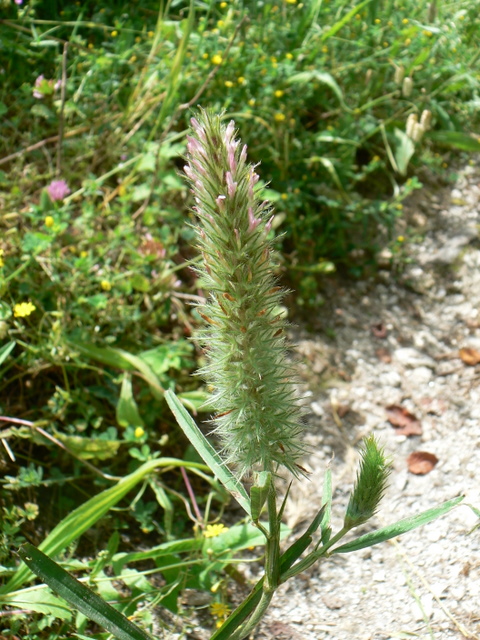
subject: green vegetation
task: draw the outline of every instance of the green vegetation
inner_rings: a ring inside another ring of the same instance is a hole
[[[28,576],[8,588],[18,562],[11,552],[28,537],[37,546],[61,527],[54,551],[67,569],[83,572],[102,595],[149,628],[152,607],[159,603],[177,612],[180,594],[186,586],[207,590],[216,604],[228,607],[224,568],[236,576],[232,560],[241,550],[263,542],[258,533],[240,522],[206,544],[207,527],[218,527],[228,497],[181,435],[164,401],[165,390],[173,390],[188,408],[196,412],[209,395],[192,375],[202,357],[189,338],[201,320],[190,304],[202,299],[194,269],[189,189],[181,175],[188,123],[194,106],[208,106],[235,119],[252,161],[261,163],[261,175],[277,211],[272,226],[283,235],[277,244],[280,268],[299,292],[298,304],[314,303],[319,279],[339,266],[358,276],[391,239],[405,197],[419,186],[423,167],[441,177],[448,175],[453,154],[479,151],[478,127],[480,19],[476,2],[346,0],[190,2],[120,1],[0,0],[0,465],[0,580],[12,611],[26,609],[37,613],[1,617],[6,637],[55,639],[74,623],[82,635],[88,622],[66,610],[43,587],[27,590]],[[95,500],[88,530],[69,517],[91,504]],[[112,584],[111,575],[121,575],[132,596],[126,599]],[[146,578],[156,570],[164,580]]]

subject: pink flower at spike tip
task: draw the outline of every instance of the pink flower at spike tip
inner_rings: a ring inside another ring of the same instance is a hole
[[[59,201],[64,199],[71,191],[68,186],[65,180],[53,180],[47,188],[47,191],[52,201]]]
[[[23,4],[23,0],[14,0],[15,4],[19,5]]]

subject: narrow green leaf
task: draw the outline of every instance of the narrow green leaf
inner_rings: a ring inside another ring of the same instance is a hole
[[[124,373],[119,400],[116,409],[116,418],[120,426],[125,427],[129,426],[134,427],[144,427],[145,425],[141,417],[136,403],[133,394],[131,379],[130,374]]]
[[[326,544],[330,538],[331,530],[330,526],[332,506],[332,477],[329,465],[325,471],[324,478],[322,496],[322,502],[325,508],[325,509],[321,524],[321,544]]]
[[[6,607],[12,607],[15,609],[26,610],[45,615],[50,615],[62,620],[72,620],[72,611],[70,606],[51,592],[46,585],[42,584],[31,587],[10,593],[8,596],[2,597],[0,610]]]
[[[465,496],[461,496],[448,501],[437,507],[428,510],[416,516],[404,519],[394,524],[390,525],[378,530],[364,535],[351,542],[345,544],[332,550],[331,554],[340,553],[346,553],[358,550],[378,544],[405,533],[416,528],[424,525],[447,513],[463,500]]]
[[[90,589],[72,576],[46,555],[32,545],[27,543],[21,546],[18,552],[22,559],[33,572],[54,591],[87,617],[98,624],[121,640],[152,640],[152,637],[107,603]]]
[[[251,517],[250,501],[247,493],[243,486],[228,468],[215,450],[202,433],[185,408],[174,393],[169,390],[165,393],[165,398],[179,425],[192,445],[214,474],[243,508]]]
[[[187,468],[205,469],[204,465],[197,463],[184,461],[173,458],[161,458],[146,462],[134,472],[126,476],[115,485],[95,496],[72,512],[54,528],[41,544],[39,548],[50,556],[54,556],[67,547],[70,543],[78,538],[101,518],[130,491],[140,482],[157,468],[164,467],[174,467],[183,466]],[[1,594],[8,593],[17,589],[26,581],[32,577],[31,571],[23,563],[5,586],[0,587],[0,603],[2,599]]]
[[[432,140],[440,146],[448,147],[465,151],[476,152],[480,152],[480,140],[478,136],[470,135],[472,134],[456,131],[433,131],[427,133],[428,138]]]
[[[128,563],[146,560],[155,560],[161,557],[179,553],[188,553],[199,550],[203,547],[204,541],[200,538],[188,538],[190,539],[177,540],[161,544],[146,551],[133,552],[129,553],[121,553],[115,554],[112,560],[113,569],[115,574],[119,575],[124,565]]]
[[[118,348],[110,347],[100,347],[87,343],[82,343],[70,340],[69,343],[72,348],[78,351],[85,356],[109,366],[127,371],[137,371],[144,379],[148,383],[155,398],[159,399],[163,398],[164,390],[158,378],[144,360],[140,357]]]
[[[319,82],[329,87],[337,98],[341,106],[349,110],[345,103],[342,90],[334,78],[330,73],[316,70],[312,70],[300,72],[291,76],[287,79],[287,83],[292,84],[306,84],[310,85],[313,82]]]
[[[364,0],[352,8],[342,19],[338,21],[326,32],[321,36],[321,40],[324,41],[333,36],[346,24],[358,13],[367,5],[373,0]]]
[[[0,348],[0,365],[6,360],[11,352],[14,348],[16,344],[16,341],[12,341],[4,345]]]
[[[172,503],[164,488],[156,478],[152,478],[148,481],[150,486],[154,492],[158,503],[164,509],[164,526],[167,537],[170,537],[172,531],[174,508]]]
[[[89,575],[89,581],[91,582],[110,562],[117,551],[119,545],[120,539],[120,534],[116,529],[111,536],[107,544],[106,553],[100,553],[97,558]]]
[[[250,494],[251,507],[252,521],[257,522],[267,498],[271,485],[272,479],[271,472],[259,472],[257,481],[255,485],[251,487]]]
[[[350,197],[348,195],[345,191],[334,164],[331,159],[326,157],[320,156],[312,156],[305,161],[308,163],[318,163],[322,164],[324,168],[328,171],[333,181],[336,185],[340,193],[346,200],[350,201]]]

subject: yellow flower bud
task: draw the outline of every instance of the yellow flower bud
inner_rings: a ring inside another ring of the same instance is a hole
[[[54,218],[51,216],[46,216],[44,223],[46,227],[50,228],[54,226]]]
[[[107,292],[111,290],[112,286],[110,282],[106,280],[102,280],[100,284],[101,288],[105,291],[107,291]]]

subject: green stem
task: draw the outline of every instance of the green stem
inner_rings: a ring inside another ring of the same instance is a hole
[[[268,493],[267,504],[269,531],[265,531],[266,535],[265,560],[265,575],[257,584],[249,596],[231,615],[221,628],[213,634],[210,640],[243,640],[253,631],[263,617],[273,597],[275,591],[280,583],[281,560],[288,562],[286,554],[280,558],[280,521],[277,510],[275,489],[272,482]]]
[[[239,628],[234,634],[229,637],[229,640],[243,640],[248,637],[258,624],[263,617],[273,597],[274,591],[269,592],[263,591],[260,601],[253,613],[245,625]]]
[[[277,513],[276,502],[276,493],[272,481],[267,500],[267,505],[269,524],[269,535],[267,539],[265,553],[265,577],[264,592],[274,592],[278,586],[279,582],[280,568],[280,524]]]
[[[340,531],[323,546],[318,550],[316,550],[309,554],[302,560],[300,560],[297,564],[283,572],[280,577],[280,582],[283,583],[292,577],[306,570],[321,558],[326,555],[330,547],[343,537],[350,531],[351,527],[343,527]]]

